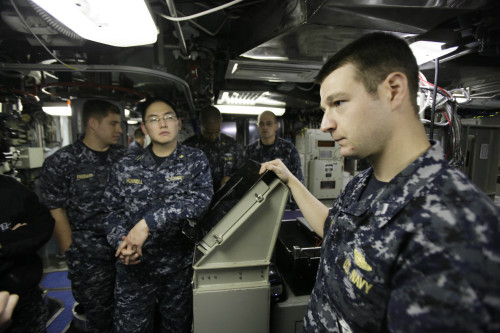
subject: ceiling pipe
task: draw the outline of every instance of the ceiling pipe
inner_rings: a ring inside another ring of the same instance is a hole
[[[192,94],[189,86],[187,82],[176,76],[165,72],[152,69],[132,66],[104,65],[87,65],[79,64],[77,68],[70,67],[60,64],[30,64],[8,63],[4,63],[0,62],[0,71],[14,71],[29,72],[34,71],[81,72],[113,73],[128,73],[146,75],[158,77],[170,82],[177,84],[180,88],[184,90],[186,101],[191,112],[195,112],[195,107]]]
[[[173,22],[175,30],[178,36],[179,42],[180,42],[181,54],[185,57],[189,59],[191,58],[191,56],[187,49],[187,47],[183,33],[180,24],[180,22],[175,21]],[[174,17],[178,17],[176,9],[173,0],[166,0],[167,5],[171,16]]]

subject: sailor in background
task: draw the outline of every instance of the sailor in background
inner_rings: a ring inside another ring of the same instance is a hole
[[[276,132],[279,128],[279,123],[274,113],[270,111],[263,111],[258,117],[257,122],[260,139],[248,145],[245,152],[245,160],[253,160],[262,163],[276,159],[280,159],[287,167],[291,171],[293,175],[303,183],[304,181],[299,154],[296,148],[292,143],[277,136]],[[288,209],[294,209],[297,207],[292,196],[290,199],[286,207]]]
[[[54,226],[54,220],[46,207],[39,202],[37,195],[13,178],[5,175],[0,175],[0,290],[19,295],[19,299],[12,316],[12,321],[5,332],[13,332],[20,333],[31,332],[36,333],[45,332],[48,318],[48,312],[43,299],[39,285],[43,272],[43,262],[36,252],[51,238]]]
[[[115,281],[114,250],[107,242],[102,219],[104,212],[102,201],[103,194],[111,167],[126,152],[126,148],[117,144],[122,132],[119,108],[109,102],[101,100],[87,100],[83,106],[82,122],[86,125],[84,138],[61,149],[45,160],[42,171],[41,188],[44,203],[48,206],[55,220],[55,236],[62,250],[65,254],[73,295],[76,301],[84,307],[88,328],[94,332],[110,332],[112,325],[114,281]]]
[[[298,178],[302,182],[304,181],[299,154],[293,143],[278,137],[276,133],[279,127],[279,123],[274,113],[270,111],[263,111],[258,117],[257,123],[260,137],[260,139],[248,145],[245,152],[245,159],[247,160],[251,159],[261,163],[277,159],[281,159],[294,176]]]
[[[222,116],[219,110],[213,106],[208,106],[200,111],[200,132],[185,140],[182,144],[201,149],[205,154],[209,161],[211,173],[213,181],[214,191],[216,191],[227,182],[231,175],[239,169],[244,164],[243,155],[243,150],[233,138],[221,132]]]
[[[117,275],[115,296],[116,300],[114,327],[116,333],[147,332],[154,331],[184,333],[191,332],[192,320],[192,276],[193,244],[182,232],[183,223],[188,219],[195,221],[201,218],[208,208],[213,192],[209,166],[204,153],[198,149],[178,144],[178,134],[181,127],[181,120],[170,102],[160,98],[147,99],[140,107],[143,120],[143,129],[149,136],[152,142],[141,155],[127,155],[116,164],[111,171],[110,180],[104,195],[104,202],[108,212],[105,218],[108,239],[120,260],[116,262]],[[158,309],[161,320],[160,327],[155,330],[154,318]]]
[[[371,167],[355,176],[336,201],[330,210],[314,197],[280,160],[264,163],[261,170],[273,170],[289,187],[306,220],[323,240],[317,278],[304,319],[303,332],[500,332],[500,209],[464,175],[449,165],[438,142],[428,140],[425,130],[418,116],[416,97],[418,89],[418,67],[408,44],[403,40],[389,34],[376,33],[366,35],[348,45],[328,60],[319,73],[321,104],[324,114],[321,126],[341,147],[341,154],[346,157],[367,158]]]
[[[131,142],[128,148],[128,152],[134,154],[139,154],[143,152],[144,152],[145,135],[140,127],[135,129],[134,134],[134,141]]]

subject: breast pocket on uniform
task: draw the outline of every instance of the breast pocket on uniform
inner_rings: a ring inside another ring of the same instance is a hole
[[[166,195],[170,195],[178,193],[185,193],[189,188],[189,176],[185,174],[179,173],[173,173],[165,175],[165,184],[158,188],[158,193],[161,198]]]
[[[377,320],[373,325],[380,325],[376,322],[382,322],[387,298],[387,290],[385,286],[386,277],[377,260],[371,257],[373,253],[362,247],[356,245],[354,242],[349,245],[345,244],[341,247],[336,263],[335,271],[338,272],[338,276],[329,276],[330,279],[334,279],[339,286],[339,294],[335,296],[345,302],[347,310],[345,319],[352,323],[357,323],[363,320],[363,313],[368,313]],[[360,304],[362,304],[362,310],[360,310]]]
[[[148,186],[144,180],[140,178],[126,178],[123,183],[121,187],[122,188],[121,195],[125,197],[147,198],[151,196],[151,191],[150,186]]]
[[[223,156],[223,161],[225,169],[226,175],[228,175],[231,173],[234,163],[233,153],[225,153]]]
[[[83,168],[76,171],[76,172],[73,176],[71,189],[78,197],[83,198],[87,198],[99,195],[103,188],[105,184],[105,179],[103,184],[103,179],[98,175],[94,169],[87,168]]]

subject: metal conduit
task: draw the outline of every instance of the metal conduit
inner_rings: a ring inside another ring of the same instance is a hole
[[[183,33],[180,24],[180,22],[172,22],[173,24],[179,39],[181,51],[182,55],[186,57],[190,58],[190,55],[187,49],[187,47]],[[172,17],[178,17],[176,9],[173,0],[166,0],[167,5],[169,10]]]

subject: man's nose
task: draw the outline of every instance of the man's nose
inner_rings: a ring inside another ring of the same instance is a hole
[[[332,132],[336,129],[337,125],[337,124],[334,118],[333,120],[333,115],[331,111],[325,111],[321,123],[320,130],[324,132]]]

